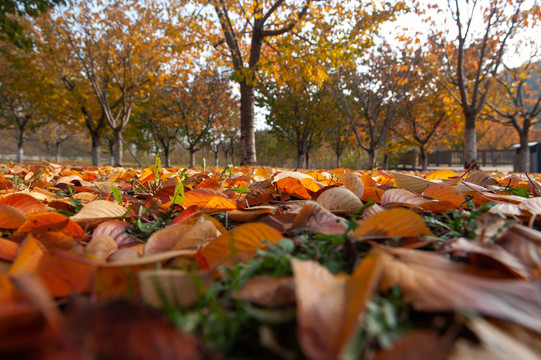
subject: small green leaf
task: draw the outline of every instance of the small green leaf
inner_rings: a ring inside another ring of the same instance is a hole
[[[111,192],[114,198],[119,205],[122,205],[123,202],[122,195],[119,189],[112,185],[111,186]]]
[[[156,154],[154,168],[154,181],[158,181],[160,179],[161,165],[161,161],[159,155],[160,154]]]
[[[173,205],[179,204],[183,204],[184,202],[184,186],[183,182],[180,182],[176,185],[174,193],[172,197],[170,197],[170,199]]]

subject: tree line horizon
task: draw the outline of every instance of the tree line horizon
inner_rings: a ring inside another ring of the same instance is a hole
[[[476,1],[449,0],[445,2],[328,0],[323,1],[245,0],[112,1],[10,0],[0,5],[0,127],[14,130],[17,136],[17,162],[24,160],[24,145],[29,132],[37,132],[57,147],[76,132],[91,142],[92,165],[101,165],[101,144],[107,139],[115,166],[122,166],[125,146],[163,153],[165,166],[170,166],[170,153],[179,145],[189,153],[189,166],[194,166],[195,154],[205,147],[215,155],[222,151],[228,164],[234,148],[238,146],[241,165],[257,165],[255,117],[255,105],[266,110],[266,124],[279,142],[295,149],[297,168],[310,166],[310,154],[322,147],[335,153],[337,168],[346,148],[355,147],[367,155],[367,167],[372,169],[380,156],[416,148],[422,168],[426,170],[429,149],[463,147],[465,169],[477,161],[477,142],[488,133],[497,141],[509,139],[509,128],[520,144],[518,171],[530,171],[529,144],[531,130],[539,121],[541,106],[539,51],[541,47],[533,31],[538,30],[541,11],[537,1],[504,0]],[[380,27],[410,12],[427,25],[428,33],[403,30],[390,44]],[[519,52],[529,54],[519,66],[510,66],[508,55]],[[441,15],[450,19],[445,26],[436,25]]]

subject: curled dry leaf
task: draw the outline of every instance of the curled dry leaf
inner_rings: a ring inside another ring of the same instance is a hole
[[[321,193],[318,197],[316,202],[326,209],[334,213],[350,213],[358,210],[362,208],[363,204],[359,197],[351,191],[345,188],[341,187],[334,187],[326,190]]]
[[[519,259],[522,263],[530,268],[537,276],[541,276],[541,232],[516,223],[508,229],[496,240],[501,246]]]
[[[445,244],[444,247],[445,251],[451,253],[455,256],[460,257],[468,257],[471,264],[480,266],[494,268],[503,270],[515,277],[522,279],[527,279],[530,277],[526,266],[520,262],[517,258],[500,246],[492,243],[482,243],[469,240],[462,238],[457,238]]]
[[[118,245],[114,239],[110,236],[102,233],[98,235],[94,235],[91,240],[87,245],[85,251],[88,254],[92,255],[92,257],[102,261],[106,261],[110,255],[118,249]]]
[[[412,191],[416,193],[421,193],[430,185],[434,183],[433,181],[427,180],[417,176],[391,171],[396,183],[397,187],[403,189]]]
[[[294,219],[289,230],[291,230],[307,228],[316,233],[331,234],[337,234],[342,233],[346,230],[346,226],[341,222],[341,218],[335,215],[318,203],[309,200],[301,209]]]
[[[20,249],[15,260],[11,266],[8,273],[10,275],[16,275],[33,273],[36,269],[43,256],[47,251],[42,243],[30,234],[29,234],[22,244]]]
[[[458,176],[458,174],[454,171],[445,169],[441,169],[439,170],[435,170],[430,172],[425,175],[425,179],[430,180],[441,180],[453,178]]]
[[[205,246],[209,242],[222,234],[216,227],[213,221],[209,220],[202,216],[201,216],[197,222],[173,245],[173,250],[192,249],[199,249]]]
[[[498,183],[499,182],[488,173],[484,171],[471,171],[464,180],[470,183],[484,187],[490,185],[497,185]]]
[[[367,303],[372,296],[379,279],[381,271],[381,265],[378,253],[366,256],[351,276],[341,274],[334,276],[324,267],[313,261],[292,260],[292,266],[296,285],[295,290],[297,305],[297,330],[299,341],[305,355],[310,359],[338,359],[344,347],[358,326]]]
[[[401,205],[406,207],[419,206],[429,201],[420,196],[415,194],[410,191],[403,189],[390,189],[385,191],[381,197],[381,206],[393,204],[396,205]]]
[[[263,275],[251,278],[247,281],[242,288],[239,294],[240,300],[264,307],[274,307],[292,305],[296,303],[295,290],[295,282],[293,277],[279,277]]]
[[[145,245],[144,254],[147,255],[152,255],[171,250],[177,241],[179,241],[189,230],[193,228],[193,225],[183,224],[179,225],[170,226],[155,232],[150,236]]]
[[[285,178],[292,178],[296,179],[300,181],[304,179],[310,179],[315,180],[309,175],[296,171],[283,171],[273,176],[273,183],[275,183]]]
[[[541,308],[538,303],[541,296],[541,285],[537,282],[529,282],[521,280],[515,280],[484,278],[465,266],[443,258],[437,254],[423,251],[399,248],[377,247],[384,253],[383,260],[383,271],[380,287],[384,292],[396,285],[400,286],[406,301],[411,302],[415,309],[423,311],[462,311],[467,310],[515,322],[536,331],[541,332],[541,324],[538,320],[541,315]]]
[[[125,247],[132,246],[139,243],[139,241],[129,234],[128,235],[127,230],[132,229],[133,225],[123,221],[117,220],[109,220],[101,223],[93,230],[92,237],[94,237],[103,234],[110,236],[118,245],[118,247]]]
[[[302,184],[300,180],[292,177],[287,177],[279,180],[275,182],[275,187],[276,185],[277,190],[290,195],[297,198],[306,200],[312,198],[306,187]]]
[[[532,216],[532,221],[539,215],[541,214],[541,197],[533,197],[535,198],[530,198],[526,199],[519,204],[518,207],[521,211],[528,213]]]
[[[126,214],[128,210],[120,205],[106,200],[95,200],[85,205],[77,214],[71,216],[71,220],[72,220],[84,227],[92,227],[97,225],[102,222],[113,219],[119,218]]]
[[[142,270],[136,273],[139,280],[140,290],[142,298],[145,302],[157,308],[172,307],[187,307],[192,305],[202,296],[212,280],[212,273],[208,273],[192,274],[181,270],[171,269],[163,269],[159,270]]]
[[[185,193],[184,203],[181,205],[186,208],[195,205],[202,209],[208,213],[213,213],[222,212],[235,209],[237,208],[237,204],[222,193],[214,190],[202,188],[200,189],[191,190]]]
[[[128,263],[136,261],[140,256],[138,252],[132,248],[131,248],[125,247],[127,248],[121,248],[111,253],[108,259],[108,262],[113,263]]]
[[[426,226],[422,217],[411,210],[400,208],[393,209],[382,211],[366,219],[359,222],[359,225],[352,235],[356,238],[369,237],[415,237],[423,235],[434,236]]]
[[[343,184],[345,188],[353,192],[359,199],[363,197],[364,193],[364,187],[365,189],[364,183],[359,176],[353,173],[343,173],[338,175],[338,177]]]

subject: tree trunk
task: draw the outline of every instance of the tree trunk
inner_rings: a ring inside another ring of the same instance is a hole
[[[59,163],[60,159],[60,142],[56,142],[55,145],[55,162],[58,163]]]
[[[109,165],[111,165],[112,166],[114,162],[114,141],[112,138],[108,138],[109,156]]]
[[[477,159],[477,150],[476,127],[475,123],[476,119],[476,114],[467,114],[465,118],[464,148],[464,168],[466,169],[470,167]],[[474,167],[479,168],[479,166],[477,165]]]
[[[302,149],[298,148],[297,151],[297,168],[300,169],[304,168],[304,152]]]
[[[101,158],[101,149],[100,142],[101,140],[99,135],[98,132],[91,132],[91,138],[92,148],[91,152],[92,160],[92,165],[96,166],[100,166]]]
[[[374,168],[376,155],[375,150],[369,150],[368,153],[368,169],[370,170]]]
[[[530,151],[528,143],[529,141],[528,130],[524,131],[519,133],[520,139],[519,160],[519,164],[518,172],[530,172]]]
[[[310,160],[309,151],[307,151],[307,153],[306,151],[304,155],[305,165],[305,169],[309,169],[310,167]]]
[[[253,86],[247,85],[245,80],[240,83],[240,89],[241,97],[240,101],[241,123],[241,135],[240,139],[241,153],[241,160],[240,165],[255,165],[257,162],[256,155],[254,121],[254,109],[255,103],[254,90]]]
[[[117,167],[122,167],[123,155],[122,132],[121,130],[114,130],[114,139],[113,154],[114,166]]]
[[[25,137],[25,128],[20,126],[19,131],[17,146],[17,161],[18,163],[22,163],[24,159],[24,151],[23,149]]]
[[[217,167],[219,166],[218,156],[219,154],[218,150],[214,151],[213,150],[214,156],[214,166]],[[226,165],[227,167],[227,164]]]
[[[419,159],[422,171],[427,171],[428,165],[428,158],[426,149],[424,145],[420,145],[419,147],[420,153],[419,152],[420,159]]]
[[[170,162],[170,146],[163,145],[164,151],[164,166],[167,167],[171,167]]]
[[[195,157],[195,152],[194,148],[190,148],[189,151],[189,167],[194,167]]]

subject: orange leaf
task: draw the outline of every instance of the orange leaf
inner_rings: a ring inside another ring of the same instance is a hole
[[[64,297],[76,292],[89,292],[91,289],[91,283],[96,267],[99,263],[87,260],[73,253],[60,251],[51,251],[43,256],[36,270],[36,272],[42,279],[53,297]]]
[[[37,237],[47,237],[46,233],[50,233],[61,232],[66,238],[77,239],[84,237],[84,232],[80,226],[66,217],[60,214],[51,212],[40,212],[38,213],[30,213],[26,222],[12,235],[11,240],[18,241],[22,241],[28,233],[32,232],[33,235]],[[53,238],[58,238],[58,236],[53,236]]]
[[[218,265],[223,261],[231,257],[240,257],[243,259],[248,259],[255,256],[256,249],[267,247],[263,242],[275,243],[282,239],[282,235],[275,229],[263,223],[245,223],[219,236],[209,243],[206,247],[201,250],[210,267]]]
[[[4,177],[4,175],[0,174],[0,190],[6,190],[13,189],[14,187],[13,183]]]
[[[9,271],[9,275],[18,275],[24,273],[33,273],[38,266],[39,262],[43,256],[46,252],[45,247],[35,238],[30,233],[26,239],[21,245],[21,249],[16,258]]]
[[[8,205],[0,205],[0,228],[5,229],[17,229],[27,220],[27,216],[20,210],[12,206]]]
[[[0,205],[9,205],[16,208],[20,210],[26,214],[36,212],[42,212],[47,211],[47,207],[42,203],[31,195],[19,193],[8,195],[0,198]]]
[[[360,199],[363,201],[368,201],[371,199],[377,203],[380,203],[382,197],[384,193],[384,190],[377,188],[373,186],[365,186],[364,191],[363,197]]]
[[[311,199],[312,197],[307,190],[303,185],[300,180],[290,177],[286,177],[279,180],[275,183],[277,189],[290,195],[302,199]]]
[[[218,190],[220,187],[220,181],[219,183],[216,179],[208,178],[198,184],[196,188],[205,188],[214,190]]]
[[[364,258],[351,276],[341,274],[334,276],[324,267],[313,261],[304,261],[293,259],[292,264],[296,286],[298,333],[299,340],[304,353],[309,359],[338,359],[343,349],[360,323],[359,319],[373,294],[381,274],[381,263],[379,254],[374,253]]]
[[[430,172],[429,173],[425,175],[425,179],[430,180],[442,180],[452,178],[458,176],[457,172],[450,170],[445,169],[441,170],[437,170]]]
[[[423,235],[434,236],[427,228],[421,216],[410,210],[399,208],[385,210],[374,215],[365,220],[359,222],[359,226],[354,232],[353,237],[377,236],[388,237],[411,237]]]
[[[217,191],[203,188],[204,189],[197,189],[186,192],[185,194],[184,203],[181,205],[186,208],[195,205],[199,207],[204,209],[206,212],[213,213],[221,212],[236,209],[237,207],[236,203],[223,194]]]
[[[423,195],[442,201],[446,201],[452,204],[456,208],[460,208],[464,204],[466,200],[463,194],[455,188],[449,185],[445,184],[431,184],[424,190]]]
[[[12,241],[6,239],[0,238],[0,259],[11,261],[12,260],[17,256],[18,251],[20,247],[19,244],[16,243]]]

